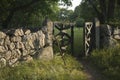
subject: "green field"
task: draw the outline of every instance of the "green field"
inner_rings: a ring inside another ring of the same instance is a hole
[[[83,54],[83,28],[74,28],[74,52],[75,56],[79,56]]]

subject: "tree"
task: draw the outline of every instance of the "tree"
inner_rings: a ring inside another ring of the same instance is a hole
[[[0,0],[0,24],[1,24],[3,28],[8,28],[9,24],[13,21],[15,21],[15,19],[17,20],[16,16],[19,16],[20,14],[20,18],[21,17],[25,16],[24,17],[28,16],[28,17],[34,14],[35,14],[34,16],[39,14],[40,16],[40,14],[44,16],[47,15],[48,15],[54,12],[53,9],[54,11],[54,6],[58,5],[58,1],[60,0]],[[69,5],[69,4],[71,0],[62,0],[64,3]]]
[[[72,16],[73,12],[72,10],[68,10],[64,8],[61,8],[59,11],[58,15],[58,19],[61,21],[65,21],[70,22],[72,20]]]
[[[102,24],[107,23],[108,23],[112,20],[111,19],[115,18],[115,12],[116,6],[119,6],[119,2],[120,2],[119,0],[93,0],[95,1],[89,0],[83,0],[85,1],[89,1],[89,2],[92,6],[96,13],[98,18]],[[97,2],[97,4],[94,3]],[[99,6],[99,7],[98,8],[98,6]]]
[[[73,14],[73,19],[75,20],[72,20],[76,22],[76,26],[79,27],[83,27],[85,22],[88,21],[92,21],[95,16],[96,18],[96,14],[92,7],[88,2],[89,1],[82,1],[79,6],[76,7]]]

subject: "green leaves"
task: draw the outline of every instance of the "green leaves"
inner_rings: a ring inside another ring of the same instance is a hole
[[[0,18],[0,22],[3,27],[4,28],[8,28],[9,25],[9,28],[12,24],[12,27],[14,23],[17,23],[16,26],[19,25],[17,24],[24,25],[20,23],[22,22],[18,23],[20,21],[18,20],[20,16],[21,18],[23,17],[27,18],[25,17],[29,18],[27,17],[34,17],[32,16],[31,15],[31,14],[34,15],[35,18],[35,15],[37,20],[38,16],[36,15],[41,14],[42,18],[46,16],[47,14],[47,16],[51,16],[52,13],[55,13],[58,8],[58,1],[60,0],[0,0],[0,15],[1,13]],[[71,0],[62,0],[65,4],[69,4]],[[24,22],[26,22],[26,20],[24,19],[21,20]],[[12,22],[13,20],[17,22]],[[27,15],[25,14],[29,14],[29,16]],[[29,23],[31,23],[30,21]],[[27,23],[26,25],[28,25]]]

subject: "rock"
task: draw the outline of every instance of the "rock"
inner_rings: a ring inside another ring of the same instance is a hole
[[[29,40],[32,40],[33,38],[32,34],[27,34],[29,35],[24,35],[23,38],[23,42],[25,42]]]
[[[4,46],[0,46],[0,53],[5,52],[6,51]]]
[[[29,53],[31,56],[35,55],[36,53],[36,51],[34,50],[30,50]]]
[[[42,31],[44,31],[46,33],[52,33],[53,31],[53,22],[47,19],[46,19],[43,24],[44,28],[43,26]]]
[[[11,38],[11,41],[14,42],[21,42],[22,38],[19,36],[15,37],[15,36]]]
[[[19,58],[15,58],[10,60],[9,59],[8,64],[9,66],[14,67],[15,63],[17,63],[18,59]]]
[[[0,60],[0,68],[2,68],[6,66],[6,59],[2,58]]]
[[[6,51],[8,50],[8,46],[6,45],[4,46]]]
[[[52,42],[53,36],[48,34],[46,34],[45,42],[47,44],[45,45],[52,46]]]
[[[17,42],[16,47],[18,49],[25,49],[24,44],[21,42]]]
[[[26,56],[30,53],[26,50],[23,50],[22,55],[22,56]]]
[[[37,38],[37,41],[39,37],[37,33],[34,33],[30,36],[32,36],[32,40],[35,41]]]
[[[0,46],[4,44],[4,39],[0,39]]]
[[[11,50],[15,49],[15,44],[14,43],[10,43],[9,48]]]
[[[38,59],[49,60],[53,59],[53,48],[50,46],[44,48],[39,52],[38,57]]]
[[[12,50],[11,60],[12,59],[18,58],[18,60],[21,56],[21,53],[19,49],[14,49],[16,50]]]
[[[27,35],[31,33],[32,32],[28,29],[24,32],[25,34],[26,35]]]
[[[52,46],[53,34],[53,22],[47,19],[44,21],[44,28],[43,26],[42,30],[45,34],[45,44],[48,46]]]
[[[39,44],[39,48],[43,48],[41,47],[45,46],[45,33],[44,35],[42,31],[39,31],[37,32],[39,37],[38,36]]]
[[[33,61],[33,58],[29,55],[23,57],[23,61],[28,62]]]
[[[113,35],[114,39],[119,40],[120,40],[120,34],[119,36],[120,32],[120,29],[118,27],[114,29],[114,34],[113,32],[114,37]]]
[[[14,33],[15,36],[23,36],[24,34],[24,33],[22,29],[16,29]]]
[[[8,60],[11,58],[11,53],[12,55],[11,51],[7,51],[5,55],[5,59]]]
[[[15,36],[11,38],[11,41],[14,42],[21,42],[22,38],[19,36],[15,37]]]
[[[120,44],[116,41],[116,40],[111,37],[110,36],[109,43],[110,48],[111,47],[115,47],[116,46]]]
[[[102,25],[100,28],[100,47],[102,48],[107,47],[111,47],[116,46],[117,42],[118,41],[114,41],[116,40],[112,38],[112,27],[108,25]]]
[[[8,45],[12,42],[10,42],[10,37],[8,36],[6,36],[5,41],[5,45]]]
[[[24,43],[25,47],[27,50],[34,49],[34,46],[31,40],[29,40],[29,41]]]
[[[0,31],[0,39],[4,39],[6,36],[6,34]]]

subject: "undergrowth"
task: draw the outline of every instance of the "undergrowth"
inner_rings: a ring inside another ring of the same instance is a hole
[[[120,80],[120,46],[116,46],[118,47],[108,48],[110,49],[97,50],[93,51],[91,58],[90,56],[90,61],[94,63],[95,66],[99,68],[102,73],[110,80]]]
[[[26,63],[22,63],[15,67],[7,67],[0,69],[0,80],[86,80],[87,78],[85,73],[84,75],[83,69],[81,65],[77,60],[72,57],[68,55],[65,58],[66,65],[64,65],[62,58],[59,56],[55,56],[53,60],[47,61],[42,61],[36,60]]]

